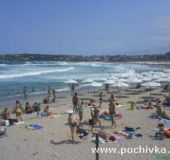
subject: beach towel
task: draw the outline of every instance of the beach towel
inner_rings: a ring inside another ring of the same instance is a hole
[[[124,132],[126,132],[128,134],[127,138],[130,139],[137,137],[142,137],[143,135],[135,130],[134,128],[129,127],[125,127]]]
[[[155,119],[159,119],[160,121],[161,117],[161,116],[156,115],[152,115],[148,118]]]
[[[126,136],[124,136],[118,133],[113,133],[112,136],[114,136],[116,141],[119,141],[127,139],[126,138]]]
[[[161,119],[160,122],[164,124],[166,126],[170,126],[170,120],[165,119]]]
[[[50,118],[56,118],[60,116],[61,115],[54,115],[56,114],[48,116]]]
[[[170,107],[170,104],[163,104],[163,107]]]
[[[29,124],[29,125],[25,127],[32,130],[38,130],[43,128],[43,126],[39,124]]]
[[[26,123],[23,121],[21,121],[13,124],[17,125],[21,125]]]
[[[111,121],[111,119],[110,115],[106,114],[102,114],[98,117],[103,119],[105,120],[110,121]],[[122,118],[122,115],[120,114],[116,114],[114,117],[115,120],[118,120]]]

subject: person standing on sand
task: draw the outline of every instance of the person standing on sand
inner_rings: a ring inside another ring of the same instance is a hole
[[[77,109],[77,108],[79,101],[77,94],[76,92],[72,99],[73,107],[73,111],[76,111]]]
[[[17,120],[19,117],[20,121],[24,121],[23,120],[21,116],[22,112],[22,108],[21,104],[17,99],[16,104],[16,109],[15,107],[16,115]]]
[[[84,102],[82,100],[80,105],[78,105],[77,111],[79,115],[79,116],[80,124],[83,118],[83,108]]]
[[[98,108],[97,107],[93,107],[91,110],[92,122],[91,132],[93,130],[95,123],[96,125],[97,121],[101,129],[103,129],[102,124],[101,126],[101,122],[99,118],[99,114],[100,112]]]
[[[55,102],[56,97],[56,93],[55,89],[52,89],[53,96],[53,100],[51,101]]]
[[[27,89],[25,85],[23,88],[23,93],[24,99],[27,99],[28,95],[27,94]]]
[[[109,100],[110,102],[114,102],[115,101],[113,93],[112,93]]]
[[[51,88],[52,87],[48,86],[48,98],[50,98],[51,94]]]
[[[78,117],[72,114],[74,113],[72,112],[69,113],[68,122],[71,132],[72,141],[74,141],[74,136],[75,130],[77,132],[79,128],[80,122]]]
[[[102,90],[99,95],[99,102],[100,108],[101,108],[103,97],[103,95]]]
[[[116,129],[115,115],[116,114],[115,109],[115,104],[113,102],[112,100],[109,104],[109,112],[111,119],[111,125],[113,129],[113,125]]]

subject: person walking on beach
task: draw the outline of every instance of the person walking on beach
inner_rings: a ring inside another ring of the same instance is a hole
[[[109,112],[111,119],[111,125],[112,129],[114,126],[116,129],[115,115],[116,114],[115,109],[115,105],[113,101],[112,100],[109,104]]]
[[[76,111],[77,109],[77,108],[79,101],[77,94],[76,92],[72,99],[73,107],[73,111]]]
[[[68,122],[71,132],[72,141],[74,141],[74,133],[78,131],[80,123],[79,118],[77,116],[73,115],[73,112],[71,112],[69,113]]]
[[[93,107],[91,110],[92,122],[91,132],[93,130],[95,123],[96,125],[97,121],[101,129],[103,129],[102,124],[101,126],[101,122],[99,118],[99,114],[100,112],[98,108],[97,107]]]
[[[21,116],[22,112],[22,105],[21,104],[17,99],[16,104],[16,109],[15,107],[16,111],[16,118],[18,119],[19,117],[20,121],[24,121],[23,120]]]

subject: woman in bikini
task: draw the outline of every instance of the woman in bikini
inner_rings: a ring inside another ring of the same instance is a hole
[[[18,119],[19,117],[20,121],[24,121],[23,120],[21,116],[22,112],[22,107],[20,102],[18,101],[16,101],[16,118]]]
[[[113,101],[111,101],[109,105],[109,112],[111,119],[111,124],[112,128],[115,127],[116,129],[115,115],[116,114],[115,109],[115,105]]]

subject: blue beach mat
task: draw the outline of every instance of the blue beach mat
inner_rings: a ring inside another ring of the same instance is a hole
[[[43,128],[43,126],[39,124],[31,124],[26,127],[33,130],[38,130]]]

